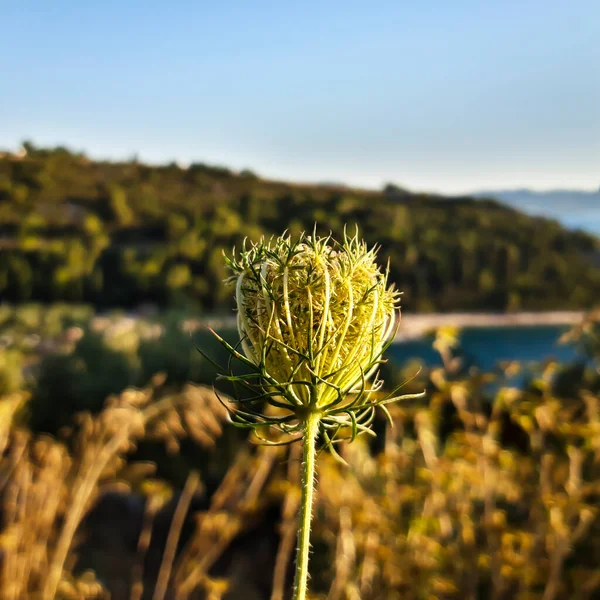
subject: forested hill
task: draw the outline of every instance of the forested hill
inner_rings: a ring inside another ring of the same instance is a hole
[[[251,239],[289,229],[295,234],[318,223],[320,231],[340,235],[344,225],[358,223],[367,242],[382,244],[381,259],[391,258],[391,278],[404,293],[403,305],[411,311],[492,310],[588,308],[600,298],[600,269],[597,262],[599,243],[594,237],[564,230],[557,222],[527,216],[497,203],[466,198],[454,199],[409,193],[392,186],[378,192],[323,185],[296,185],[262,180],[249,171],[235,172],[198,163],[182,169],[176,165],[150,166],[133,161],[125,163],[98,162],[60,148],[39,149],[27,144],[23,153],[0,155],[0,299],[11,302],[42,301],[90,302],[99,307],[134,307],[142,303],[175,304],[192,302],[209,312],[229,309],[232,292],[221,284],[227,274],[221,254],[246,236]]]

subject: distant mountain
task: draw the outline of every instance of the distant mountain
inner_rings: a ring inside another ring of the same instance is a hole
[[[501,201],[528,214],[544,216],[556,219],[569,228],[579,228],[600,236],[600,191],[558,190],[543,192],[538,192],[527,189],[516,189],[514,190],[498,190],[477,192],[474,196],[480,198],[493,198]]]

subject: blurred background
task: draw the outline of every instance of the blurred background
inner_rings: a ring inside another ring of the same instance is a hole
[[[197,345],[221,363],[228,358],[204,327],[209,324],[235,343],[235,312],[223,252],[265,235],[316,230],[338,238],[356,224],[368,244],[380,244],[380,264],[390,261],[390,278],[402,292],[403,324],[382,368],[387,390],[408,379],[405,392],[427,391],[425,399],[392,407],[393,428],[382,417],[374,424],[379,437],[340,447],[347,467],[321,451],[311,573],[313,599],[511,599],[600,598],[600,124],[600,7],[592,0],[503,2],[306,2],[301,4],[160,2],[94,3],[29,1],[0,5],[0,598],[288,599],[291,593],[298,498],[298,448],[266,448],[231,426],[213,387],[218,371],[195,350]],[[235,391],[217,381],[216,389],[225,399]]]

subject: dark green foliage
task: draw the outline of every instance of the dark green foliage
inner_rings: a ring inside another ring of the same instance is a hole
[[[288,227],[294,234],[318,224],[320,232],[340,237],[344,225],[358,224],[367,244],[382,244],[382,259],[391,258],[391,278],[404,293],[403,305],[413,311],[496,310],[589,308],[600,295],[600,270],[594,260],[599,250],[598,240],[585,234],[565,231],[554,221],[532,218],[492,201],[416,194],[391,184],[382,192],[354,190],[340,186],[293,185],[263,180],[247,170],[237,174],[225,168],[195,164],[186,169],[173,165],[153,167],[133,161],[126,163],[95,162],[61,148],[46,150],[28,144],[26,155],[0,157],[0,299],[16,302],[86,302],[101,307],[134,307],[142,303],[177,306],[190,305],[212,311],[229,308],[232,294],[221,285],[226,273],[221,253],[246,237],[256,240],[261,234],[279,233]]]
[[[40,364],[37,385],[29,406],[31,413],[31,425],[33,429],[55,432],[62,426],[70,424],[75,413],[82,411],[98,412],[102,408],[107,397],[124,389],[135,382],[136,375],[132,358],[123,353],[108,346],[99,335],[87,332],[81,339],[71,354],[51,354],[44,358]]]
[[[140,373],[139,380],[141,385],[147,384],[153,376],[160,372],[165,375],[167,384],[182,385],[189,381],[199,381],[202,377],[202,372],[205,370],[202,359],[193,344],[192,338],[189,333],[184,332],[181,327],[181,322],[174,317],[167,317],[164,322],[164,331],[159,340],[150,338],[140,341],[138,353],[140,363]]]
[[[62,427],[71,423],[74,414],[84,411],[95,413],[102,409],[108,396],[120,393],[129,386],[147,387],[158,375],[166,389],[180,389],[188,383],[214,385],[225,394],[234,394],[235,390],[229,382],[217,380],[217,369],[202,357],[196,347],[200,347],[214,360],[227,365],[228,353],[207,328],[202,326],[185,311],[174,311],[132,319],[118,313],[103,316],[94,315],[89,306],[56,304],[50,307],[31,304],[16,306],[0,304],[0,396],[23,389],[30,390],[32,397],[26,408],[30,425],[34,430],[55,433]],[[239,340],[237,330],[221,330],[228,343],[235,344]]]

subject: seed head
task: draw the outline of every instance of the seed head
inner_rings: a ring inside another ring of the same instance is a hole
[[[241,253],[239,260],[229,262],[234,274],[238,312],[238,327],[244,354],[256,365],[263,365],[267,373],[279,382],[310,381],[317,386],[317,393],[311,397],[309,386],[300,384],[292,387],[303,405],[325,406],[337,397],[337,387],[344,396],[363,379],[367,380],[375,374],[383,347],[394,331],[399,294],[387,284],[387,275],[381,272],[376,262],[376,249],[368,250],[365,242],[346,237],[341,245],[330,238],[303,235],[295,242],[287,235],[266,242],[262,240]]]
[[[231,353],[252,370],[250,375],[235,375],[230,371],[222,376],[258,393],[254,397],[239,401],[245,408],[235,412],[234,419],[243,426],[274,425],[286,432],[298,431],[308,413],[319,413],[321,420],[321,429],[326,440],[330,440],[350,426],[353,436],[362,431],[368,431],[376,406],[383,406],[397,398],[373,399],[372,394],[380,390],[382,382],[376,378],[382,355],[394,336],[399,322],[399,293],[388,282],[388,272],[382,272],[376,262],[377,248],[369,249],[356,233],[351,237],[345,234],[342,244],[326,237],[302,234],[294,241],[288,234],[243,246],[242,252],[225,260],[233,273],[229,281],[234,284],[240,344],[234,349],[218,336]],[[258,402],[287,410],[287,415],[271,418],[256,408]]]

